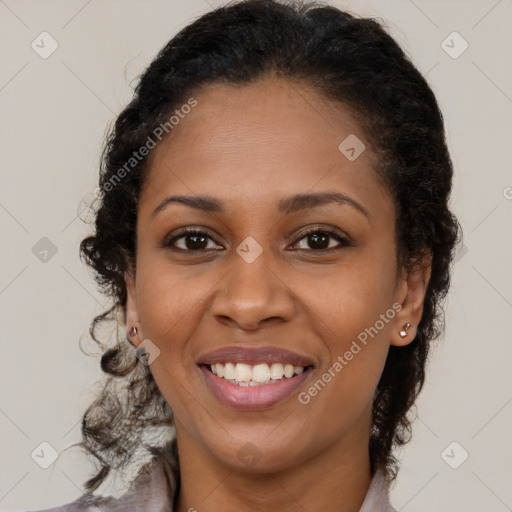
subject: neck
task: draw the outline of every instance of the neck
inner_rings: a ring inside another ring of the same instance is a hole
[[[305,456],[302,463],[278,472],[255,473],[227,466],[215,458],[182,428],[177,425],[181,482],[176,512],[185,512],[196,510],[201,512],[236,511],[245,510],[270,512],[294,509],[299,510],[316,511],[335,510],[341,512],[359,512],[371,482],[370,464],[368,447],[369,431],[365,425],[357,425],[343,437],[312,457]]]

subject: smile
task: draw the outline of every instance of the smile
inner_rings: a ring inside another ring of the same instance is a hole
[[[291,364],[276,363],[269,365],[265,363],[261,363],[256,365],[250,365],[242,363],[215,363],[210,366],[210,371],[217,376],[226,380],[231,384],[241,386],[254,386],[277,383],[284,378],[291,378],[295,375],[300,375],[304,370],[304,366],[295,366]]]
[[[310,377],[314,368],[313,360],[290,351],[274,347],[265,347],[253,348],[237,346],[231,346],[210,353],[200,357],[196,363],[200,370],[207,388],[213,393],[214,397],[224,405],[239,409],[250,410],[265,409],[273,406],[295,394],[304,381]]]

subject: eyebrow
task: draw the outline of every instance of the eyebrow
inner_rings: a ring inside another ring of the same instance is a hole
[[[306,210],[333,203],[350,205],[368,218],[370,218],[369,212],[359,203],[350,197],[340,192],[331,192],[327,191],[314,193],[298,194],[282,199],[277,202],[277,209],[281,214],[289,215],[299,211]],[[155,209],[151,215],[151,218],[155,216],[170,204],[175,203],[182,204],[198,210],[213,213],[225,213],[226,209],[222,201],[208,196],[169,196],[162,201]]]

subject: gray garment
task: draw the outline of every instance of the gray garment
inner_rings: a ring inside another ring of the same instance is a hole
[[[117,499],[113,497],[104,498],[98,497],[80,498],[73,502],[54,508],[36,511],[37,512],[172,512],[177,480],[175,467],[166,462],[168,458],[157,458],[140,472],[127,492]],[[381,468],[375,473],[362,506],[359,512],[397,512],[391,507],[388,496],[388,486],[384,472]]]

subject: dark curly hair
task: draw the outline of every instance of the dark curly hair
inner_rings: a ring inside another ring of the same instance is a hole
[[[450,287],[450,269],[462,228],[448,206],[452,183],[452,165],[445,140],[443,118],[431,87],[378,20],[359,17],[318,2],[280,2],[273,0],[244,0],[219,7],[194,20],[167,43],[140,77],[131,102],[123,109],[107,137],[102,155],[94,234],[83,239],[79,255],[92,269],[100,290],[114,301],[110,309],[93,319],[89,333],[102,350],[101,367],[107,376],[100,394],[83,415],[81,446],[98,460],[102,468],[84,484],[88,495],[98,488],[112,470],[122,470],[143,451],[153,459],[164,456],[165,450],[175,442],[172,413],[146,365],[141,364],[119,329],[115,346],[104,346],[97,337],[100,325],[111,320],[118,327],[126,323],[126,272],[135,270],[137,205],[148,168],[148,157],[141,158],[127,172],[126,163],[152,137],[156,128],[167,122],[174,110],[185,103],[198,88],[215,82],[240,86],[270,75],[310,86],[331,101],[343,103],[355,115],[378,162],[375,173],[391,191],[397,210],[396,239],[399,268],[411,270],[427,253],[432,255],[431,277],[426,291],[422,318],[413,341],[405,347],[391,346],[374,398],[369,448],[372,475],[377,467],[384,466],[390,479],[395,478],[399,467],[392,449],[409,441],[412,421],[407,415],[423,385],[430,343],[444,331],[444,314],[441,303]],[[156,443],[143,437],[160,428],[164,439]]]

